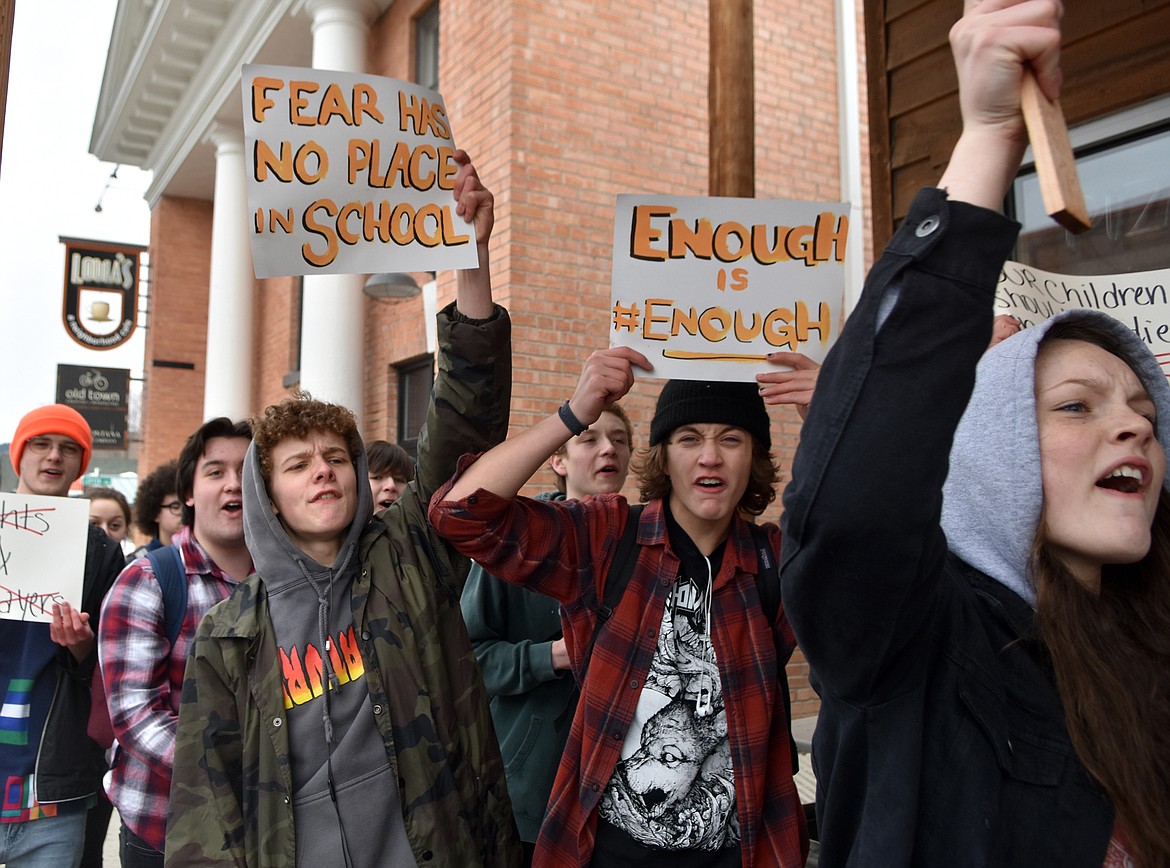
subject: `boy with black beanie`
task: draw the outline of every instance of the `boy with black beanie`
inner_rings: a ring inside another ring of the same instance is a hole
[[[496,574],[561,601],[565,638],[574,673],[582,682],[581,697],[536,848],[534,865],[687,866],[803,866],[809,843],[794,782],[782,672],[795,643],[781,606],[770,620],[761,601],[759,574],[775,581],[780,529],[769,524],[754,532],[748,522],[774,500],[777,472],[770,456],[770,422],[756,384],[671,381],[661,390],[648,447],[634,466],[645,507],[633,508],[618,494],[548,504],[515,496],[532,473],[570,436],[578,436],[633,385],[633,366],[651,369],[644,355],[620,346],[591,355],[573,397],[551,416],[478,458],[464,457],[456,476],[432,498],[430,521],[456,548]],[[623,595],[606,617],[600,614],[617,552],[627,533],[636,541],[634,561]]]

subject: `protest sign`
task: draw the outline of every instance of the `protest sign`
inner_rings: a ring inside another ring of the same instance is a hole
[[[417,85],[378,76],[289,67],[244,65],[242,79],[243,117],[253,259],[256,277],[475,268],[478,261],[473,227],[456,214],[452,192],[458,165],[453,158],[455,147],[440,94]]]
[[[89,500],[6,493],[0,495],[0,618],[14,620],[52,622],[52,604],[65,601],[80,609],[88,532]]]
[[[1049,272],[1009,260],[1004,266],[996,290],[995,313],[1013,315],[1026,328],[1041,322],[1064,310],[1083,308],[1101,311],[1113,316],[1129,328],[1146,343],[1166,373],[1170,376],[1170,306],[1165,288],[1170,280],[1170,269],[1110,275],[1068,275]]]
[[[636,348],[651,360],[654,377],[726,381],[753,380],[755,373],[777,369],[766,361],[766,354],[780,350],[799,352],[821,362],[839,332],[844,300],[844,263],[848,231],[848,204],[726,198],[619,195],[615,223],[611,302],[610,345]]]

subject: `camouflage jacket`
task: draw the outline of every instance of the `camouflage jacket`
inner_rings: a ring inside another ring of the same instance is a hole
[[[361,569],[352,589],[352,608],[372,708],[398,781],[407,835],[419,866],[510,866],[519,864],[520,850],[485,692],[458,605],[469,564],[432,531],[425,517],[429,495],[453,472],[459,454],[494,446],[506,433],[511,386],[510,325],[505,312],[483,324],[469,323],[448,307],[439,316],[439,375],[420,440],[417,476],[397,503],[370,521],[361,538]],[[200,626],[187,666],[181,705],[166,839],[166,865],[295,866],[290,762],[281,669],[263,584],[254,574],[208,614]]]

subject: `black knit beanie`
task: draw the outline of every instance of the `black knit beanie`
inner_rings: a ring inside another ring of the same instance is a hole
[[[671,380],[662,388],[651,425],[650,446],[663,442],[676,428],[686,424],[713,423],[732,425],[743,429],[751,434],[767,449],[771,449],[770,420],[757,386],[754,382],[724,382]]]

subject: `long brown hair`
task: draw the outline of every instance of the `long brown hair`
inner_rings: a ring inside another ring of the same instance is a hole
[[[742,516],[759,516],[776,497],[776,487],[779,480],[779,471],[767,448],[753,435],[749,434],[752,445],[752,456],[747,487],[737,506]],[[663,441],[648,448],[639,449],[632,461],[632,469],[637,477],[641,499],[644,503],[657,498],[668,498],[671,491],[671,481],[667,471],[667,442]]]
[[[1152,528],[1150,552],[1138,563],[1103,566],[1099,594],[1084,586],[1047,546],[1044,522],[1040,524],[1031,565],[1037,592],[1037,627],[1051,657],[1070,737],[1079,758],[1109,796],[1136,861],[1143,868],[1170,865],[1170,496],[1162,489]],[[1102,341],[1093,330],[1078,326],[1075,336],[1064,329],[1043,339],[1085,339],[1136,367],[1112,336]]]

